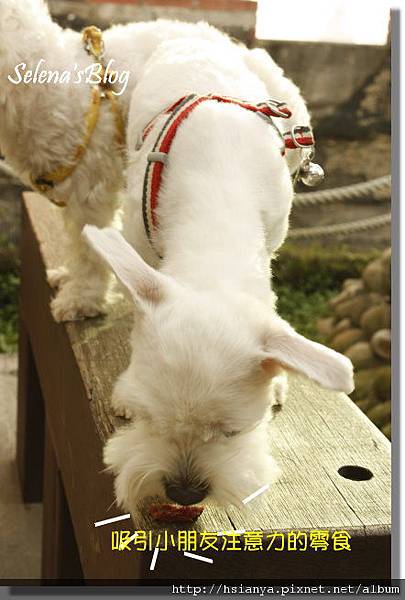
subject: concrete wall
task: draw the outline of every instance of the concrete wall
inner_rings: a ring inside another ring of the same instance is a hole
[[[204,20],[245,41],[253,42],[256,17],[256,2],[252,0],[114,0],[110,1],[100,0],[49,0],[49,5],[54,16],[62,23],[76,29],[81,29],[85,24],[92,23],[104,28],[114,23],[125,23],[135,21],[146,21],[161,18],[176,19],[193,22]]]
[[[315,125],[324,132],[335,136],[353,138],[359,136],[359,129],[364,129],[363,136],[371,126],[388,134],[390,126],[390,46],[371,46],[323,43],[265,42],[258,43],[266,48],[277,62],[301,89],[312,111]]]

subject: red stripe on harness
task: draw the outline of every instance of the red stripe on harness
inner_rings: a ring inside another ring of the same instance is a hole
[[[285,145],[287,149],[296,149],[297,147],[304,146],[313,146],[314,144],[314,138],[311,136],[299,137],[299,135],[296,139],[296,140],[300,146],[297,146],[297,145],[292,138],[285,138]]]
[[[171,124],[160,145],[159,146],[157,151],[167,154],[169,151],[178,127],[196,106],[202,102],[208,99],[208,97],[199,97],[197,100],[185,107],[185,109],[181,111]],[[157,205],[157,201],[160,185],[162,172],[164,165],[160,162],[156,162],[153,167],[151,183],[150,201],[151,209],[151,215],[153,227],[157,227],[156,209]],[[178,101],[167,111],[170,112],[178,105],[180,101]]]

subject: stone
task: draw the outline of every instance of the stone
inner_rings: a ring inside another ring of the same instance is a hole
[[[373,306],[367,309],[361,317],[360,321],[360,325],[367,337],[371,337],[375,332],[381,329],[386,329],[390,327],[391,315],[391,309],[390,304],[384,303],[382,304]]]
[[[369,294],[363,294],[340,303],[335,307],[335,312],[341,319],[346,317],[350,318],[353,324],[358,325],[362,316],[364,312],[377,302],[379,302],[377,298],[373,297]]]
[[[332,309],[334,308],[339,304],[345,301],[350,299],[350,295],[348,291],[347,290],[343,290],[336,296],[330,299],[328,303],[329,305]]]
[[[334,317],[328,317],[326,318],[318,319],[316,323],[316,326],[318,331],[321,335],[325,337],[329,337],[332,335],[334,328],[334,324],[335,320]]]
[[[355,388],[350,397],[357,402],[364,399],[369,397],[372,391],[375,369],[362,369],[355,372],[354,377]]]
[[[375,403],[373,404],[372,400],[368,398],[364,398],[356,402],[356,404],[361,411],[362,409],[362,412],[367,413],[367,412]]]
[[[374,424],[381,428],[384,425],[390,421],[391,415],[391,401],[387,400],[379,403],[367,411],[368,418],[374,422]]]
[[[364,334],[362,330],[358,328],[352,328],[339,333],[334,337],[330,343],[330,347],[339,352],[344,352],[354,344],[357,342],[364,340]]]
[[[365,291],[364,282],[360,279],[349,279],[351,280],[346,280],[346,286],[342,289],[344,289],[344,291],[348,293],[350,297],[354,297],[364,292]]]
[[[368,400],[366,399],[362,400],[359,400],[356,404],[359,408],[361,410],[365,413],[366,411],[369,407]]]
[[[391,440],[391,422],[387,423],[382,427],[382,432],[387,438]]]
[[[378,259],[368,264],[364,270],[362,276],[364,282],[367,289],[371,291],[386,294],[390,292],[390,268],[383,264],[381,260]]]
[[[391,395],[391,366],[384,366],[374,370],[375,372],[372,384],[372,389],[377,398],[381,400],[385,400],[390,399]]]
[[[381,329],[374,333],[371,339],[370,343],[373,350],[376,355],[385,360],[390,361],[391,355],[391,329]]]
[[[349,318],[345,317],[347,318],[342,319],[335,325],[333,330],[333,334],[337,335],[337,334],[347,330],[348,329],[352,328],[352,324]]]
[[[387,295],[383,295],[379,293],[375,292],[370,292],[368,295],[370,306],[373,305],[377,305],[385,303],[389,303],[389,298]]]
[[[342,286],[344,290],[349,289],[353,287],[357,287],[357,286],[361,285],[362,288],[364,288],[364,283],[362,279],[356,278],[349,278],[345,280],[344,281]]]
[[[367,368],[371,367],[374,363],[374,359],[372,351],[369,343],[364,341],[360,341],[350,347],[344,354],[352,361],[354,367],[358,369]]]
[[[336,296],[329,300],[329,304],[332,308],[336,307],[340,303],[355,297],[363,293],[364,291],[364,282],[360,279],[347,279],[343,285],[343,290]]]
[[[389,265],[389,268],[391,268],[391,248],[386,248],[388,249],[384,250],[381,256],[381,261],[384,266]]]

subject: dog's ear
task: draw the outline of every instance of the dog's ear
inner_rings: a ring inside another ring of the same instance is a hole
[[[312,341],[299,334],[287,323],[278,317],[266,338],[264,353],[261,357],[261,366],[265,372],[272,376],[279,364],[305,375],[326,388],[342,391],[348,394],[354,390],[353,371],[353,366],[350,360],[341,354],[321,344]]]
[[[87,225],[83,228],[82,235],[101,258],[109,264],[119,279],[128,289],[135,300],[145,301],[152,304],[157,304],[165,299],[176,284],[174,280],[150,267],[116,229],[110,228],[100,229],[91,225]]]

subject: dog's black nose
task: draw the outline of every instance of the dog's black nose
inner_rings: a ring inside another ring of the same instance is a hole
[[[209,486],[207,482],[197,485],[192,485],[185,481],[165,480],[164,482],[165,492],[169,499],[179,504],[184,506],[196,504],[202,501],[207,495],[209,490]]]

